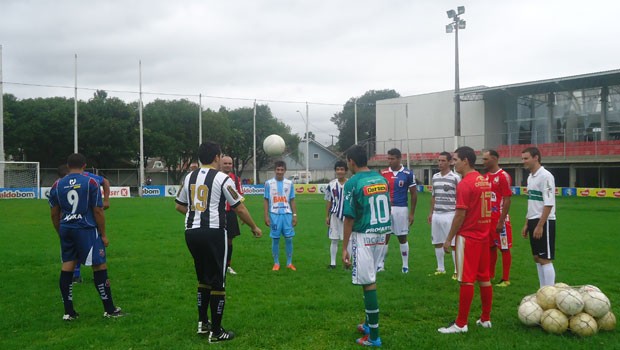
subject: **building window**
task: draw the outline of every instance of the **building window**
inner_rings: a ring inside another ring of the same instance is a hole
[[[314,153],[313,155],[313,159],[319,159],[319,154],[318,153]]]

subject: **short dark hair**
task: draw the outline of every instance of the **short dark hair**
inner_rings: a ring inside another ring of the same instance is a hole
[[[466,146],[463,146],[456,149],[455,152],[458,155],[459,159],[463,160],[467,159],[469,163],[469,165],[473,168],[475,165],[476,159],[476,155],[474,150],[470,147]]]
[[[490,153],[488,154],[495,157],[499,159],[500,158],[499,154],[496,150],[492,149],[489,149],[484,151]]]
[[[358,145],[353,145],[346,153],[347,160],[348,159],[353,160],[358,167],[363,167],[367,166],[368,157],[366,151],[363,147]]]
[[[446,151],[444,151],[440,153],[439,156],[445,156],[448,161],[452,160],[452,154]]]
[[[67,165],[69,169],[81,169],[86,164],[86,160],[85,156],[79,153],[74,153],[69,156],[67,160]]]
[[[345,169],[345,171],[348,171],[348,167],[346,162],[342,160],[337,160],[335,164],[334,169],[335,170],[339,167],[341,167]]]
[[[521,152],[524,153],[531,153],[529,154],[533,157],[537,156],[538,158],[538,162],[540,163],[542,162],[542,158],[540,150],[536,147],[527,147]]]
[[[202,164],[205,165],[213,163],[216,157],[221,154],[221,150],[220,145],[216,143],[211,141],[207,141],[202,143],[199,147],[199,159]]]
[[[63,178],[65,176],[69,173],[69,168],[67,164],[63,164],[59,166],[57,170],[57,174],[59,178]]]
[[[287,166],[285,162],[286,161],[280,160],[274,162],[274,169],[278,168],[279,167],[283,167],[286,171],[287,167]]]
[[[394,156],[398,158],[402,158],[402,155],[400,150],[396,148],[391,148],[393,149],[388,150],[387,154],[390,155]]]

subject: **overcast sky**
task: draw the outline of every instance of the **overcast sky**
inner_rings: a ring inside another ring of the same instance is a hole
[[[198,102],[197,94],[250,100],[203,98],[203,108],[251,106],[251,100],[294,101],[303,103],[268,102],[275,116],[303,136],[304,124],[297,110],[305,111],[304,101],[309,101],[310,129],[321,143],[329,144],[338,131],[329,120],[349,98],[363,95],[367,90],[394,89],[403,96],[454,89],[454,34],[445,34],[446,10],[465,5],[467,28],[459,33],[461,87],[482,85],[495,86],[620,68],[619,21],[620,1],[538,1],[347,0],[236,0],[62,1],[0,0],[0,44],[3,48],[3,90],[20,98],[58,96],[73,96],[73,89],[25,86],[13,83],[74,86],[74,54],[78,54],[78,87],[126,91],[138,91],[138,60],[142,61],[143,91],[182,95]],[[136,93],[109,93],[129,101],[139,99]],[[148,95],[144,100],[180,98],[184,96]],[[93,91],[79,90],[79,99],[88,100]]]

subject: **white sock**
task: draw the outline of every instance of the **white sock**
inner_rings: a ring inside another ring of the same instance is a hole
[[[404,268],[408,268],[409,254],[409,245],[407,241],[406,243],[404,243],[400,244],[400,250],[402,259],[402,263]]]
[[[377,265],[379,269],[384,268],[385,259],[386,259],[388,251],[389,246],[387,243],[384,247],[384,249],[382,255],[379,259],[379,261]]]
[[[454,266],[454,272],[456,275],[457,271],[456,262],[456,258],[454,249],[452,249],[451,252],[453,262]]]
[[[444,262],[445,253],[443,247],[441,248],[435,248],[435,253],[437,261],[437,270],[440,271],[445,271],[445,267]]]
[[[545,284],[545,276],[544,271],[541,264],[540,263],[536,263],[538,274],[539,279],[539,283],[540,287],[543,287]]]
[[[544,276],[544,285],[553,286],[555,283],[555,272],[554,268],[553,263],[547,263],[549,264],[542,265],[542,268]]]
[[[330,257],[331,259],[329,264],[333,266],[336,265],[336,258],[338,250],[338,241],[340,240],[331,240],[330,249]]]

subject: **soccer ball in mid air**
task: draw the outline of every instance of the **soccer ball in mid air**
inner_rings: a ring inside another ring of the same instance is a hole
[[[550,309],[543,312],[541,319],[541,325],[544,330],[550,333],[556,334],[560,334],[566,331],[568,327],[569,323],[568,318],[562,312],[557,309]]]
[[[584,306],[584,302],[582,298],[580,293],[576,290],[572,289],[560,289],[556,295],[555,300],[558,309],[566,314],[570,316],[575,315],[579,313],[583,310]]]
[[[599,291],[591,290],[581,294],[584,302],[584,311],[596,318],[605,316],[610,310],[610,302],[606,295]]]
[[[598,328],[601,330],[606,331],[610,331],[614,329],[616,325],[616,318],[614,314],[611,311],[602,317],[595,319],[597,320]]]
[[[267,155],[272,156],[277,156],[282,155],[285,150],[285,143],[284,139],[280,136],[275,134],[272,134],[265,138],[263,142],[263,149]]]
[[[571,331],[576,334],[583,337],[588,336],[595,335],[598,331],[598,326],[596,321],[591,315],[582,312],[575,315],[570,318],[569,325]]]
[[[535,326],[540,324],[541,319],[543,312],[542,308],[537,304],[536,304],[535,300],[524,301],[519,307],[518,310],[518,318],[524,325],[529,326]]]
[[[536,301],[544,311],[545,310],[556,308],[555,297],[558,291],[559,290],[552,286],[544,286],[538,290],[536,294]]]

